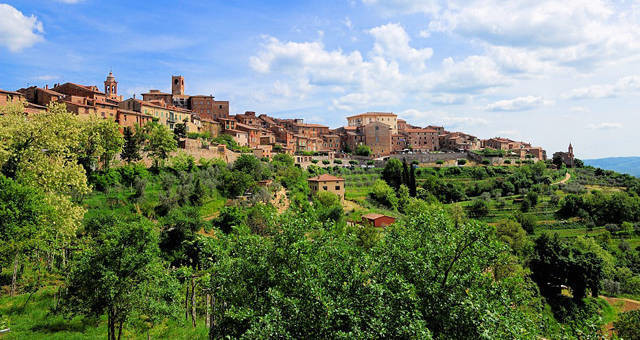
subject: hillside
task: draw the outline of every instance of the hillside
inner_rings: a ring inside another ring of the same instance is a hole
[[[626,173],[640,178],[640,157],[608,157],[610,158],[591,159],[583,160],[586,165],[597,167],[622,173]]]

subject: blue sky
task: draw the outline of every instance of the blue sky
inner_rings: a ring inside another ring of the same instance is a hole
[[[562,2],[554,0],[523,0],[512,2],[493,0],[443,0],[257,1],[162,1],[33,0],[0,2],[0,88],[8,90],[67,81],[100,86],[111,68],[119,82],[120,93],[127,97],[155,88],[169,90],[171,74],[185,75],[187,94],[213,94],[220,100],[230,100],[232,114],[249,110],[281,117],[299,117],[336,127],[344,124],[346,115],[367,111],[392,111],[416,125],[438,124],[485,138],[499,136],[530,141],[547,149],[549,155],[573,142],[579,157],[640,156],[635,143],[640,125],[640,1],[575,0]]]

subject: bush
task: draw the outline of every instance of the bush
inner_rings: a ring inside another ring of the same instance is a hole
[[[366,145],[362,144],[361,144],[356,147],[355,154],[361,156],[370,156],[372,151],[370,147]]]
[[[374,201],[391,209],[397,209],[398,203],[398,199],[393,188],[388,185],[384,180],[376,180],[369,195]]]
[[[465,165],[467,162],[467,160],[465,159],[458,159],[457,162],[458,165]]]
[[[618,321],[614,322],[614,326],[617,331],[620,338],[627,339],[640,339],[640,310],[633,311],[627,312],[620,314]]]
[[[444,163],[444,161],[443,160],[440,160],[436,161],[436,164],[441,165],[445,164]]]
[[[481,163],[484,165],[490,165],[491,163],[489,160],[485,159],[483,159]]]
[[[342,160],[338,159],[334,159],[333,163],[336,164],[341,164],[343,163]]]
[[[328,160],[322,160],[322,164],[326,165],[330,164],[330,161]]]
[[[313,159],[310,161],[314,164],[316,164],[320,161],[317,159]]]
[[[354,165],[354,166],[359,164],[359,162],[355,160],[351,160],[350,159],[349,164]]]
[[[470,205],[468,209],[469,213],[469,216],[476,218],[487,216],[489,212],[489,207],[486,201],[481,199],[478,199],[473,202],[471,206]]]
[[[376,163],[372,160],[369,160],[365,163],[368,165],[373,165]]]
[[[502,162],[505,164],[511,164],[511,160],[507,159]]]

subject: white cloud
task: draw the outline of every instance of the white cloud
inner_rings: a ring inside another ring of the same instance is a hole
[[[586,107],[580,106],[574,106],[570,108],[571,113],[572,112],[579,113],[587,113],[591,111]]]
[[[531,110],[538,107],[545,105],[549,105],[552,103],[544,99],[545,98],[534,96],[528,96],[524,97],[518,97],[513,99],[505,100],[498,101],[488,105],[484,108],[488,111],[522,111]]]
[[[431,34],[428,30],[422,30],[419,32],[419,36],[423,38],[428,38],[432,35]]]
[[[622,128],[622,124],[613,122],[603,122],[599,123],[593,123],[588,125],[587,128],[597,130],[607,130],[618,129]]]
[[[429,125],[441,125],[448,129],[467,129],[473,127],[489,125],[489,123],[486,119],[477,117],[454,115],[440,111],[422,111],[415,109],[409,109],[398,113],[399,117],[405,119],[410,123],[424,126]]]
[[[508,51],[498,51],[504,56],[506,54],[518,60],[510,60],[515,67],[531,66],[535,70],[541,67],[567,67],[580,69],[624,59],[640,57],[640,17],[637,3],[602,0],[576,0],[560,2],[555,0],[527,0],[513,1],[491,0],[436,0],[428,1],[394,0],[388,1],[362,0],[366,4],[376,6],[388,13],[424,13],[429,23],[428,31],[455,35],[483,44],[489,50],[499,47],[508,48]]]
[[[34,79],[42,81],[48,81],[58,79],[61,77],[54,75],[42,75],[34,77]]]
[[[425,62],[434,54],[431,48],[418,49],[412,48],[409,44],[410,40],[409,36],[401,26],[393,23],[388,24],[376,27],[368,31],[375,39],[375,43],[372,51],[373,55],[383,57],[391,60],[406,61],[413,68],[421,71],[426,68]]]
[[[346,17],[344,21],[345,26],[349,29],[352,29],[353,27],[352,21],[351,21],[349,17]]]
[[[7,4],[0,4],[0,45],[4,46],[12,52],[18,52],[35,44],[44,40],[42,35],[44,31],[42,23],[33,15],[28,17],[15,8]]]
[[[640,90],[640,76],[636,75],[624,77],[612,84],[601,84],[575,89],[564,95],[563,97],[569,99],[593,99],[614,97],[628,93],[632,93]]]

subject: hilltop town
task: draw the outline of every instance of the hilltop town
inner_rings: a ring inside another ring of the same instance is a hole
[[[464,153],[481,163],[488,156],[502,156],[498,162],[502,164],[529,162],[548,159],[545,150],[530,143],[499,137],[484,139],[459,131],[449,131],[445,127],[430,125],[425,127],[415,126],[390,112],[365,112],[346,117],[347,125],[333,129],[326,125],[306,123],[300,118],[277,118],[249,111],[240,114],[230,115],[229,102],[218,100],[212,95],[189,95],[185,93],[185,79],[181,76],[171,76],[171,94],[152,89],[137,98],[135,94],[129,100],[118,94],[118,82],[111,71],[105,79],[103,92],[95,85],[81,85],[69,82],[41,88],[36,86],[10,91],[0,90],[0,106],[13,102],[25,103],[25,114],[36,114],[46,109],[51,102],[64,103],[69,111],[81,116],[94,115],[117,122],[122,128],[127,127],[143,126],[149,122],[156,121],[172,130],[183,123],[189,136],[206,136],[212,138],[222,135],[228,135],[240,146],[251,149],[256,156],[269,158],[274,151],[301,156],[296,158],[297,163],[309,163],[311,155],[323,155],[332,158],[341,158],[350,153],[371,158],[378,158],[401,154],[433,155],[427,159],[432,161],[453,159],[459,156],[445,156],[446,153]],[[572,161],[565,156],[566,164]]]

